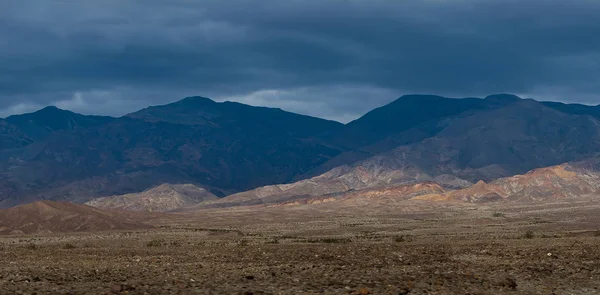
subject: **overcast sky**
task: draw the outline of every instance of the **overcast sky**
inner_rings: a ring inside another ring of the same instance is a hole
[[[87,114],[121,115],[149,105],[163,104],[193,95],[282,108],[291,111],[343,121],[351,120],[369,110],[409,93],[426,93],[457,97],[486,95],[492,93],[514,93],[534,99],[599,104],[600,98],[600,0],[423,0],[419,1],[379,0],[138,0],[7,0],[0,3],[0,116],[31,111],[49,104]]]

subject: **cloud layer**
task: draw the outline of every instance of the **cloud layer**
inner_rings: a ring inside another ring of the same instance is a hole
[[[371,109],[407,93],[428,93],[455,96],[484,96],[489,93],[509,92],[539,99],[600,104],[600,17],[600,2],[593,0],[490,0],[424,1],[360,0],[302,0],[160,1],[156,0],[132,1],[105,0],[101,1],[25,0],[0,3],[0,112],[0,116],[32,110],[50,104],[85,113],[120,115],[148,105],[166,103],[190,95],[197,95],[277,107],[312,115],[348,121]]]

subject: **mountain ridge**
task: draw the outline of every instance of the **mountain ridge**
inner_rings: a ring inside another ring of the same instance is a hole
[[[497,94],[481,98],[453,99],[430,95],[406,95],[347,124],[291,113],[275,108],[255,107],[233,102],[218,102],[202,97],[189,97],[170,104],[149,107],[122,117],[101,119],[75,116],[76,125],[67,120],[57,126],[42,123],[24,124],[36,136],[29,136],[21,127],[0,119],[0,208],[42,199],[71,201],[83,203],[94,198],[140,192],[166,182],[191,184],[203,187],[215,195],[222,196],[245,192],[266,186],[311,179],[339,167],[347,167],[343,175],[326,181],[329,188],[307,188],[325,183],[305,184],[300,192],[324,190],[328,191],[358,189],[422,181],[439,181],[447,188],[461,188],[481,180],[490,181],[536,168],[584,159],[597,151],[599,107],[549,102],[539,102],[507,94]],[[64,118],[63,112],[48,108],[41,112],[58,113],[57,118]]]
[[[103,197],[94,199],[86,203],[86,205],[101,209],[114,209],[134,211],[166,212],[192,206],[205,201],[209,201],[218,199],[217,197],[204,189],[190,184],[168,184],[166,183],[139,193],[134,193],[116,196]]]
[[[4,168],[4,173],[0,173],[0,193],[0,208],[39,199],[70,200],[83,203],[97,197],[138,192],[165,182],[185,182],[205,187],[213,193],[220,195],[277,182],[289,181],[299,171],[307,170],[338,153],[338,149],[316,137],[316,133],[341,128],[342,124],[274,109],[226,103],[215,103],[201,99],[201,103],[213,104],[217,109],[205,111],[202,107],[195,109],[186,106],[181,113],[175,102],[175,112],[171,112],[172,104],[152,108],[157,115],[164,115],[172,120],[148,120],[144,112],[115,119],[103,124],[58,133],[15,150],[0,151],[0,168]],[[189,118],[201,118],[194,122]],[[189,99],[180,103],[189,104]]]

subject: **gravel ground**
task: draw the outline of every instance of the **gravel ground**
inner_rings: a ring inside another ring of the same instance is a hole
[[[0,294],[600,294],[600,234],[594,229],[594,206],[581,207],[578,215],[571,204],[543,209],[530,207],[511,208],[460,208],[450,215],[447,211],[401,213],[393,215],[338,216],[312,212],[304,218],[295,211],[277,219],[272,218],[277,211],[259,212],[264,218],[240,220],[249,211],[222,213],[228,216],[218,219],[209,217],[180,216],[170,225],[163,219],[158,229],[122,232],[82,233],[0,237]],[[582,217],[574,221],[573,214]]]

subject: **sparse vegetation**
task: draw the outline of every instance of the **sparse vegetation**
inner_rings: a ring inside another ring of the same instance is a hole
[[[349,243],[352,241],[350,239],[346,238],[322,238],[318,239],[310,239],[306,240],[306,242],[311,243],[315,243],[334,244],[344,244]]]
[[[504,218],[505,216],[505,214],[500,212],[494,212],[492,215],[492,217],[499,218]]]
[[[68,243],[64,245],[63,248],[64,249],[76,249],[77,247],[75,245],[71,243]]]
[[[148,247],[159,247],[163,245],[163,241],[161,240],[155,240],[157,239],[149,241],[146,245]]]
[[[405,242],[406,240],[405,236],[401,235],[403,236],[397,236],[394,238],[394,242],[401,243],[401,242]]]
[[[600,230],[597,230],[594,234],[595,237],[600,237]]]
[[[523,237],[526,239],[533,239],[535,237],[535,233],[533,231],[529,230],[525,232]]]
[[[241,239],[238,243],[238,245],[243,247],[248,246],[249,243],[248,240],[244,239]]]

